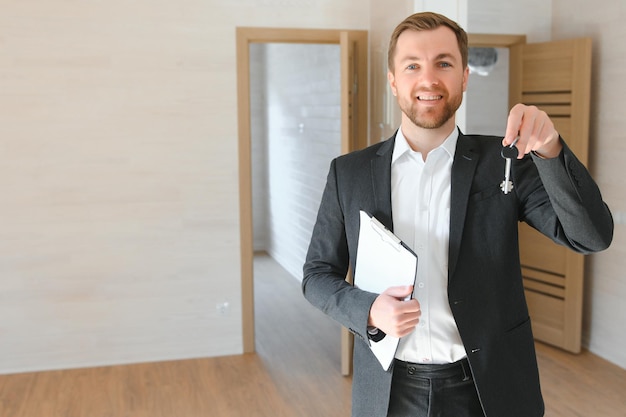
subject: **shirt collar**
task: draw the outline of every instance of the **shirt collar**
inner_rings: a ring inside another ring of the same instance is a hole
[[[396,134],[394,148],[392,156],[392,164],[403,155],[408,152],[413,152],[402,132],[402,128],[399,128]],[[459,129],[455,128],[452,132],[439,147],[434,149],[441,148],[445,150],[449,156],[449,157],[453,159],[455,154],[456,146],[459,135]]]

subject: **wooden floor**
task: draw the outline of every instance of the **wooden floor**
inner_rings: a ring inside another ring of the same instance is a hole
[[[301,295],[298,283],[266,256],[255,260],[255,284],[257,340],[257,354],[72,370],[29,373],[0,376],[0,417],[262,417],[318,417],[350,416],[350,379],[340,376],[339,327],[306,303]],[[572,355],[542,344],[537,344],[538,356],[548,417],[626,417],[626,371],[588,352],[578,355]]]

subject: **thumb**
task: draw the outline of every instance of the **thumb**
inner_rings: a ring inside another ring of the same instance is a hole
[[[385,290],[383,294],[393,297],[400,300],[403,299],[412,294],[413,290],[413,286],[411,285],[407,285],[409,286],[396,286],[390,287],[386,290]]]

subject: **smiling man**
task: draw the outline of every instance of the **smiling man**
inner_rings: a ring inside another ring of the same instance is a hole
[[[420,13],[407,17],[392,33],[388,58],[388,81],[402,111],[401,126],[391,139],[332,161],[305,263],[302,290],[308,301],[355,333],[352,416],[481,417],[540,417],[544,412],[532,332],[523,288],[519,258],[518,222],[524,221],[556,242],[584,254],[607,249],[613,237],[613,219],[594,181],[559,135],[547,114],[535,107],[518,104],[510,110],[504,137],[465,135],[456,127],[455,116],[469,79],[467,33],[454,22],[444,16],[432,13]],[[368,293],[344,281],[349,268],[356,265],[360,209],[370,213],[389,228],[419,255],[415,287],[390,287],[381,294]],[[388,334],[401,339],[390,370],[382,368],[369,347]],[[516,186],[503,193],[500,187],[504,165],[500,152],[515,141],[520,155],[511,165],[511,176]]]
[[[455,34],[448,27],[442,26],[430,31],[403,30],[394,40],[396,42],[389,47],[396,49],[395,55],[389,55],[389,82],[393,93],[397,98],[404,117],[408,118],[413,127],[425,129],[444,129],[450,131],[454,129],[455,113],[462,101],[463,93],[466,89],[469,73],[466,54],[464,58],[456,44]],[[421,56],[415,52],[423,51]]]

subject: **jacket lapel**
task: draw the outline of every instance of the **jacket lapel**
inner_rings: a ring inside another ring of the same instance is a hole
[[[371,214],[373,215],[390,230],[393,231],[391,196],[391,162],[395,140],[395,135],[385,142],[376,153],[376,157],[371,160],[371,178],[376,208],[376,212]]]
[[[451,196],[450,223],[448,273],[449,281],[455,269],[459,254],[471,186],[476,168],[479,159],[479,155],[475,150],[475,139],[467,137],[460,133],[453,163],[451,175]]]

